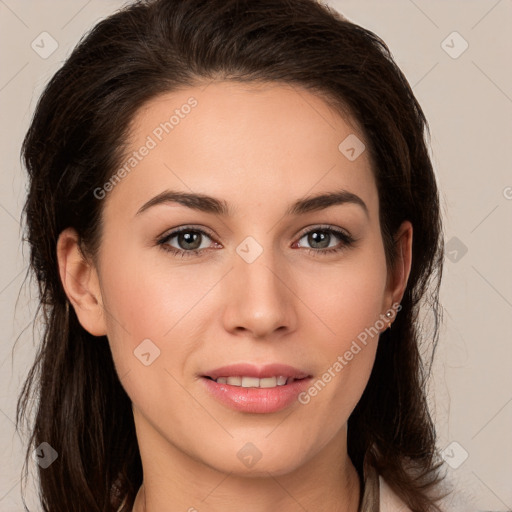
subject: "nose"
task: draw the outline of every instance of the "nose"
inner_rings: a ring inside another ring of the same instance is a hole
[[[225,329],[234,334],[246,333],[252,337],[260,339],[281,336],[294,330],[297,324],[296,303],[297,299],[293,292],[294,288],[289,270],[285,267],[284,262],[278,263],[277,258],[270,250],[264,250],[260,256],[253,262],[246,261],[235,252],[234,257],[234,264],[224,283],[224,293],[227,298],[223,318]]]

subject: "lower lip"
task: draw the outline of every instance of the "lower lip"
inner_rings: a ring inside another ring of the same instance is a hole
[[[275,413],[288,407],[295,401],[297,401],[297,396],[308,387],[312,377],[305,378],[282,386],[278,386],[271,388],[247,388],[225,384],[220,384],[215,381],[205,377],[201,377],[209,393],[220,402],[230,408],[239,411],[251,413]]]

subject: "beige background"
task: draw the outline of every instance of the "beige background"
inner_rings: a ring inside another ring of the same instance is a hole
[[[512,510],[512,345],[511,341],[512,313],[512,180],[510,150],[512,111],[511,57],[512,0],[420,1],[334,0],[327,2],[351,19],[383,37],[409,81],[430,122],[432,134],[432,154],[442,194],[447,254],[441,298],[446,312],[430,392],[441,447],[444,451],[447,475],[462,495],[449,505],[449,510],[500,511]],[[20,217],[25,195],[25,177],[20,165],[19,147],[42,87],[62,63],[82,34],[100,19],[123,4],[116,0],[31,1],[27,0],[0,0],[0,82],[1,134],[0,219],[1,241],[0,293],[0,431],[0,509],[5,512],[22,511],[19,482],[22,460],[22,443],[14,428],[16,398],[35,352],[33,322],[35,291],[28,286],[22,289],[28,254],[21,241]],[[30,43],[46,38],[45,50],[51,49],[49,38],[40,34],[47,31],[59,46],[49,57],[33,50]],[[28,489],[28,505],[34,504],[34,489]],[[462,496],[471,502],[463,506]],[[20,338],[13,353],[15,339]]]

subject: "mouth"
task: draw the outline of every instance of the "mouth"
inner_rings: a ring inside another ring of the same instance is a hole
[[[274,388],[278,386],[283,386],[288,385],[296,381],[302,380],[308,377],[298,378],[281,376],[277,376],[261,378],[246,376],[239,376],[219,377],[215,379],[206,375],[205,378],[212,380],[217,383],[246,388]]]
[[[230,409],[248,413],[271,413],[280,411],[292,405],[297,399],[297,395],[309,385],[313,376],[306,372],[287,365],[273,364],[259,367],[249,364],[239,364],[219,368],[207,372],[201,376],[201,380],[204,384],[206,389],[211,397]]]

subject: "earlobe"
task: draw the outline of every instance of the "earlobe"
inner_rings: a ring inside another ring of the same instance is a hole
[[[75,311],[81,325],[91,334],[95,336],[101,336],[106,335],[106,326],[98,275],[94,265],[85,258],[80,248],[78,233],[72,228],[66,228],[59,236],[57,244],[57,256],[60,278],[65,292]]]

